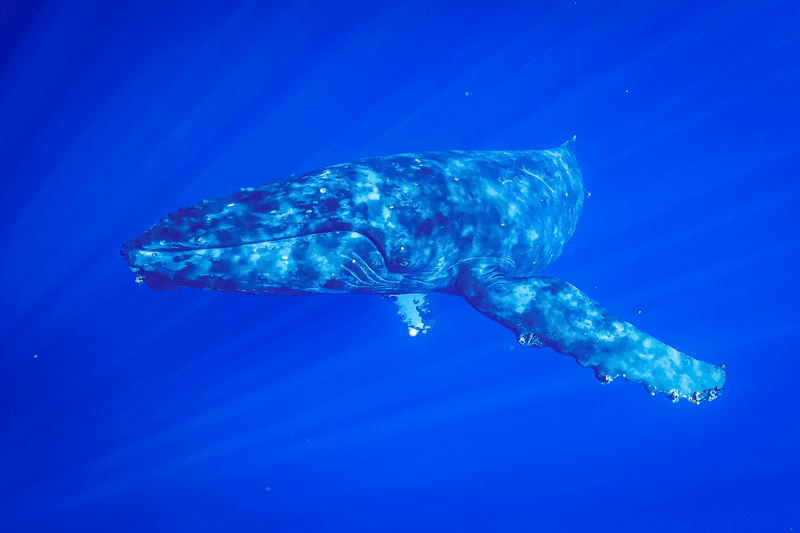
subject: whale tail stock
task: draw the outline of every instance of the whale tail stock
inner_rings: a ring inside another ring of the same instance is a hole
[[[617,377],[640,383],[651,393],[662,392],[675,402],[683,397],[694,403],[715,399],[722,390],[725,379],[724,367],[697,360],[670,347],[615,316],[570,284],[556,278],[540,277],[507,279],[494,277],[490,283],[484,283],[468,271],[460,275],[458,288],[467,301],[478,311],[513,331],[520,344],[537,348],[545,346],[576,359],[579,365],[592,368],[598,380],[605,384]]]

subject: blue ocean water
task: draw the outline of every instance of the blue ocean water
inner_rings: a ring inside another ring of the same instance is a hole
[[[562,1],[485,4],[410,2],[82,2],[0,2],[0,179],[0,310],[0,531],[615,531],[791,531],[800,529],[800,430],[796,384],[800,179],[800,6],[792,2]],[[674,403],[621,380],[601,387],[590,371],[549,349],[522,348],[507,329],[483,317],[458,296],[432,295],[433,329],[411,338],[389,301],[371,295],[253,296],[198,291],[154,292],[137,284],[119,252],[123,244],[178,207],[355,158],[431,150],[523,150],[555,147],[574,135],[585,186],[590,190],[576,234],[546,274],[568,280],[623,319],[694,357],[728,367],[725,391],[714,403]]]

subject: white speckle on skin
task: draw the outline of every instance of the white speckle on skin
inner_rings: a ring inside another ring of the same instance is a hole
[[[489,196],[494,197],[498,197],[502,196],[500,192],[495,189],[492,185],[487,184],[484,189],[486,194]]]
[[[517,285],[513,292],[514,301],[516,302],[515,312],[519,313],[523,313],[529,309],[531,301],[535,299],[535,292],[528,287],[523,285]]]
[[[609,334],[605,332],[601,332],[597,334],[597,339],[608,342],[614,341],[616,338],[616,336]]]

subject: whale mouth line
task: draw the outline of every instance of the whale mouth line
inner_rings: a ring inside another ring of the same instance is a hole
[[[320,235],[336,233],[353,233],[353,231],[341,230],[332,231],[312,232],[283,237],[242,242],[231,244],[204,245],[190,246],[173,246],[169,247],[153,246],[149,246],[146,248],[138,248],[138,250],[148,252],[156,252],[175,253],[196,251],[218,249],[225,249],[271,243],[278,243],[285,241]]]
[[[335,234],[355,234],[370,241],[380,255],[385,265],[390,265],[385,247],[373,236],[366,232],[357,231],[351,228],[343,229],[345,228],[313,232],[301,233],[283,237],[235,243],[233,244],[223,244],[203,246],[179,246],[161,247],[155,246],[142,247],[132,246],[123,252],[124,255],[131,256],[137,253],[151,254],[156,253],[174,254],[198,252],[217,249],[224,250],[238,247],[251,246],[261,244],[274,243],[279,245],[282,242],[322,235]]]

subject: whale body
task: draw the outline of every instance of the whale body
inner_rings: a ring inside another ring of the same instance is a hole
[[[618,318],[569,283],[538,274],[559,255],[574,231],[586,196],[574,153],[573,139],[552,150],[426,152],[361,159],[205,201],[170,214],[124,246],[122,252],[139,282],[155,290],[175,290],[186,287],[252,294],[370,293],[394,299],[411,335],[430,328],[427,294],[435,292],[462,296],[478,311],[513,331],[520,345],[549,348],[574,357],[581,366],[591,367],[602,384],[619,377],[643,384],[651,393],[662,392],[675,401],[683,397],[695,403],[717,398],[725,382],[724,367],[699,361],[668,346]]]

